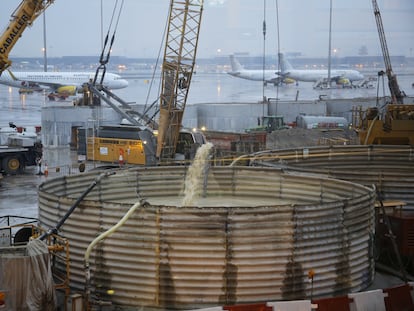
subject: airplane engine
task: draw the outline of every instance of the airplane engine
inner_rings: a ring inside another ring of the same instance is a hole
[[[48,95],[49,100],[54,100],[59,99],[63,100],[70,96],[74,96],[78,92],[78,88],[75,86],[62,86],[60,87],[59,87],[53,92]]]
[[[60,96],[62,96],[66,97],[76,95],[77,91],[78,93],[78,88],[75,86],[62,86],[56,89],[56,93]]]
[[[341,77],[337,79],[336,78],[336,83],[339,85],[348,85],[350,84],[350,80],[346,78],[342,77]]]
[[[297,82],[295,80],[287,77],[286,76],[283,80],[283,83],[287,84],[291,84]]]

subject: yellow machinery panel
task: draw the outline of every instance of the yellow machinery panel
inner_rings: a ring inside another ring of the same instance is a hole
[[[414,105],[404,104],[406,105],[388,104],[385,110],[384,117],[379,119],[380,114],[377,107],[370,108],[365,112],[365,116],[361,118],[361,124],[358,129],[360,143],[365,145],[376,144],[399,145],[414,145]]]
[[[90,160],[114,163],[131,164],[146,165],[145,160],[146,159],[144,149],[143,142],[140,140],[109,138],[89,137],[87,143],[87,159]]]

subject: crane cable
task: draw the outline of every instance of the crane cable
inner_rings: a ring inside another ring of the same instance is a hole
[[[151,105],[148,106],[149,99],[153,85],[155,80],[155,76],[158,69],[158,65],[160,61],[162,52],[163,52],[164,48],[164,41],[166,41],[166,35],[168,30],[169,22],[169,17],[171,13],[172,8],[170,4],[170,7],[167,13],[166,19],[163,32],[162,39],[160,43],[160,44],[156,61],[153,72],[152,73],[151,81],[147,94],[144,107],[144,114],[146,115],[158,102],[160,95],[153,101]],[[153,114],[150,118],[150,120],[154,120],[160,109],[156,108],[154,113]],[[157,94],[158,94],[162,93],[160,92],[162,85],[162,81],[161,78],[158,84],[158,89]]]
[[[124,0],[122,0],[120,6],[118,10],[118,14],[109,46],[105,58],[105,51],[107,46],[110,33],[114,19],[117,9],[119,0],[116,0],[108,29],[102,49],[99,62],[100,62],[100,64],[97,69],[95,75],[93,82],[93,85],[95,85],[99,74],[99,71],[102,70],[102,74],[100,79],[100,83],[102,86],[106,70],[106,65],[109,61],[110,55],[115,38],[115,36],[118,26],[120,18],[124,3]]]
[[[279,97],[279,88],[283,81],[284,80],[281,71],[281,67],[280,60],[279,56],[281,52],[280,45],[280,35],[279,16],[279,9],[278,0],[275,0],[276,21],[277,27],[277,42],[278,58],[277,69],[278,75],[279,77],[275,80],[279,79],[279,81],[277,81],[276,90],[276,98],[278,101]]]

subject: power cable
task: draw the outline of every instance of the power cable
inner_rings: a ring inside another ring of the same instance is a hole
[[[281,73],[281,68],[279,54],[280,56],[280,34],[279,19],[279,15],[278,0],[275,0],[276,17],[277,31],[277,40],[278,60],[277,69],[279,78],[279,80],[276,85],[276,100],[280,99],[279,98],[279,89],[280,83],[283,83],[283,77]]]
[[[144,114],[147,114],[149,109],[151,109],[157,102],[159,98],[159,96],[153,102],[149,107],[147,107],[149,99],[150,94],[155,80],[155,75],[158,68],[158,66],[164,46],[164,40],[166,39],[166,35],[168,27],[169,18],[171,10],[171,6],[170,8],[167,15],[167,16],[163,33],[156,61],[152,75],[151,80],[144,107]],[[160,81],[158,85],[158,90],[157,94],[160,94],[161,86],[161,78]],[[158,108],[152,117],[153,118],[155,118],[156,114],[158,114],[159,110]]]
[[[265,95],[265,86],[266,82],[265,78],[265,74],[266,54],[266,50],[265,52],[266,46],[266,0],[264,0],[263,5],[263,47],[262,66],[262,77],[263,81],[262,88],[262,99],[263,103],[262,108],[262,121],[263,123],[263,118],[265,115],[265,104],[266,100]]]

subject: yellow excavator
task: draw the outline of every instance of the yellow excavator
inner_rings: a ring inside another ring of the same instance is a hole
[[[164,57],[162,65],[162,85],[159,97],[159,118],[158,122],[152,117],[148,117],[146,112],[140,113],[132,109],[128,104],[99,83],[91,82],[86,85],[83,98],[82,105],[94,105],[102,101],[110,106],[127,120],[130,125],[105,125],[93,130],[93,135],[86,135],[86,159],[104,162],[136,164],[150,166],[171,164],[178,160],[191,160],[195,155],[197,148],[205,142],[205,137],[201,132],[182,128],[182,122],[195,63],[201,19],[203,10],[203,0],[171,0],[169,14],[167,31],[164,48]],[[107,61],[108,55],[105,59],[101,57],[101,65]]]
[[[373,107],[369,108],[360,115],[360,123],[357,129],[359,137],[360,143],[365,145],[376,144],[401,145],[414,145],[414,105],[404,104],[403,100],[405,96],[404,92],[400,90],[397,78],[392,69],[391,63],[381,16],[379,8],[376,0],[372,0],[373,8],[380,40],[386,70],[378,75],[386,74],[388,79],[388,84],[392,100],[382,107]]]
[[[1,36],[0,39],[0,76],[3,71],[10,67],[12,62],[9,58],[9,54],[12,49],[18,40],[19,40],[27,26],[31,26],[35,19],[52,4],[55,0],[23,0],[19,5],[16,10],[12,13],[10,22],[8,26]]]

